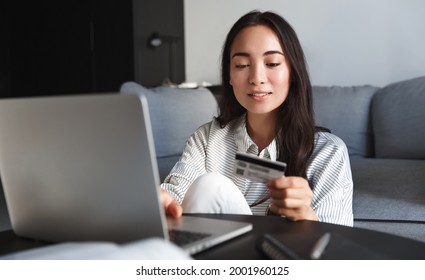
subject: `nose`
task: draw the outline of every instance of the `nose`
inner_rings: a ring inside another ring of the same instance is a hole
[[[251,65],[250,69],[249,82],[250,84],[257,85],[263,84],[265,83],[267,79],[266,70],[263,64],[258,63],[256,64]]]

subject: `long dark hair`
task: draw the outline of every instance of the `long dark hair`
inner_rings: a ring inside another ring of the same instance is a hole
[[[287,163],[287,169],[285,173],[288,176],[300,176],[306,178],[306,170],[309,158],[314,147],[314,137],[316,129],[314,119],[312,100],[312,89],[303,51],[296,34],[292,27],[280,16],[272,12],[268,12],[252,11],[241,17],[233,26],[230,30],[226,38],[222,53],[221,71],[222,85],[222,91],[221,98],[219,102],[219,115],[217,119],[223,128],[231,121],[239,117],[246,112],[246,109],[239,104],[235,97],[232,86],[230,84],[230,51],[234,40],[238,33],[243,29],[250,26],[263,25],[268,27],[273,30],[279,39],[285,55],[290,71],[290,86],[288,95],[285,101],[279,108],[276,126],[276,135],[278,150],[278,156],[277,160]]]

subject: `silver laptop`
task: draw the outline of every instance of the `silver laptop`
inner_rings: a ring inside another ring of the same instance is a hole
[[[0,100],[0,173],[13,230],[19,236],[54,242],[101,240],[123,243],[150,237],[158,237],[169,238],[169,234],[180,236],[182,232],[195,232],[199,239],[186,244],[178,244],[189,253],[193,254],[252,230],[252,224],[214,219],[185,216],[180,220],[168,222],[158,198],[159,178],[147,101],[145,96],[112,94],[90,95],[9,99]]]

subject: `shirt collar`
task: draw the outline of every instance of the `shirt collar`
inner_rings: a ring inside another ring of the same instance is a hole
[[[276,138],[263,150],[259,154],[258,147],[252,140],[247,131],[246,124],[246,114],[243,114],[240,118],[236,120],[235,125],[235,140],[238,152],[242,152],[252,154],[258,155],[261,157],[268,158],[272,160],[277,160],[277,153]]]

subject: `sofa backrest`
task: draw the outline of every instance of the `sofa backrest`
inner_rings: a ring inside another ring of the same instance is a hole
[[[338,136],[346,143],[348,150],[350,156],[373,157],[374,153],[373,136],[370,115],[372,97],[379,88],[371,86],[354,86],[350,87],[332,86],[313,86],[313,101],[315,114],[316,124],[330,129],[332,133]]]
[[[212,120],[213,116],[217,114],[217,102],[215,98],[207,88],[185,89],[165,87],[146,88],[134,82],[125,82],[120,89],[120,93],[132,93],[145,95],[148,101],[156,152],[157,158],[175,156],[179,156],[182,152],[186,141],[191,134],[201,125]]]
[[[379,90],[373,98],[372,105],[372,117],[375,140],[375,147],[376,157],[383,158],[406,159],[425,159],[425,77],[420,77],[391,84]]]

